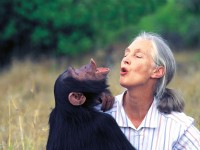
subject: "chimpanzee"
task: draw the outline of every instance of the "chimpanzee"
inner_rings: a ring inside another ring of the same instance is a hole
[[[109,72],[109,68],[97,68],[95,61],[91,59],[90,63],[84,66],[79,69],[75,69],[70,67],[59,76],[56,81],[54,87],[55,107],[50,114],[49,122],[49,126],[50,126],[48,139],[46,147],[47,150],[135,150],[132,146],[121,131],[116,122],[110,115],[96,110],[94,106],[98,103],[100,97],[104,94],[104,98],[107,98],[107,100],[113,100],[112,96],[108,89],[107,80],[107,75]]]

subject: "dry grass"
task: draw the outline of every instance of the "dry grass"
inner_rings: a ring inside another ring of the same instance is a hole
[[[200,129],[200,85],[199,87],[200,79],[200,52],[198,51],[193,51],[189,53],[187,52],[180,53],[175,55],[176,56],[177,64],[177,73],[175,77],[174,82],[171,83],[171,86],[181,92],[182,95],[185,100],[185,113],[194,118],[196,123],[195,124],[198,129]]]
[[[53,59],[49,60],[44,60],[34,63],[29,60],[24,60],[23,62],[13,61],[12,66],[6,70],[0,73],[0,98],[1,96],[0,107],[1,112],[0,115],[0,149],[5,150],[41,150],[45,149],[48,132],[48,117],[52,107],[54,107],[54,103],[53,88],[55,80],[60,72],[62,72],[67,65],[74,64],[75,66],[79,66],[84,63],[88,63],[89,57],[84,58],[86,59],[76,60],[71,62],[69,61],[60,61],[59,63]],[[196,125],[200,130],[200,88],[198,84],[200,81],[200,72],[199,61],[195,60],[196,53],[189,55],[185,52],[180,54],[176,54],[178,63],[179,70],[175,79],[171,86],[181,91],[185,99],[186,103],[185,112],[196,120]],[[109,81],[111,90],[115,95],[120,93],[124,90],[118,85],[119,75],[119,62],[112,66],[110,75],[109,76]],[[98,62],[101,63],[101,57],[95,56],[99,58]]]

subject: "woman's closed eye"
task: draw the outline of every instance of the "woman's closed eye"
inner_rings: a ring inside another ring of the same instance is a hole
[[[140,54],[136,54],[135,57],[140,58],[144,57]]]
[[[143,53],[136,53],[135,52],[134,57],[139,58],[143,58]]]

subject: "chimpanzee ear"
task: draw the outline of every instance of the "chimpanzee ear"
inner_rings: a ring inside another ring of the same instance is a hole
[[[70,94],[69,92],[68,99],[69,101],[72,105],[77,106],[82,105],[86,100],[86,98],[82,93],[72,92]]]

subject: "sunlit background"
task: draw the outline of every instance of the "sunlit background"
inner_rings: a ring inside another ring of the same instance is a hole
[[[0,0],[0,7],[0,98],[0,150],[41,150],[45,149],[48,133],[48,120],[49,114],[54,105],[54,101],[53,88],[55,80],[60,73],[69,66],[79,67],[84,64],[89,62],[90,58],[94,58],[99,66],[108,66],[111,70],[108,80],[110,85],[110,88],[114,95],[120,94],[124,90],[119,84],[119,67],[123,52],[126,47],[139,32],[144,31],[155,32],[159,34],[168,42],[174,53],[177,63],[177,72],[173,81],[169,86],[180,91],[186,102],[185,113],[194,118],[196,127],[200,130],[200,26],[200,5],[199,0],[103,0],[56,0],[52,1],[46,0]]]

